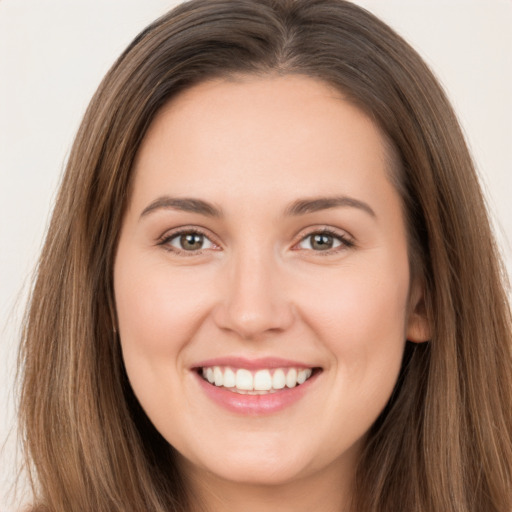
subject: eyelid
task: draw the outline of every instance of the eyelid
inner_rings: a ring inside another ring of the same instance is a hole
[[[165,231],[157,240],[156,245],[161,246],[167,251],[178,255],[191,256],[200,255],[207,251],[216,251],[221,250],[220,244],[212,234],[207,230],[198,226],[181,226]],[[193,251],[185,251],[170,245],[169,243],[171,240],[185,234],[198,234],[203,236],[211,242],[215,247],[213,248],[201,249]]]
[[[311,226],[302,230],[296,237],[292,246],[292,250],[301,251],[308,251],[316,253],[320,255],[331,255],[355,247],[356,245],[354,237],[344,230],[325,225],[319,225],[315,226]],[[299,244],[309,237],[318,234],[330,235],[340,241],[340,245],[336,247],[322,251],[316,251],[313,249],[304,249],[298,248]]]
[[[156,245],[161,246],[168,251],[179,255],[190,256],[200,255],[207,251],[217,251],[222,250],[221,244],[210,231],[198,226],[180,226],[166,231],[157,239]],[[292,245],[292,250],[313,252],[322,255],[331,255],[352,248],[356,245],[354,237],[346,231],[326,225],[315,225],[303,229],[295,238]],[[193,251],[179,250],[181,249],[169,245],[169,241],[183,234],[200,234],[209,240],[215,247]],[[312,249],[303,249],[296,247],[305,239],[317,234],[322,234],[329,235],[337,239],[341,243],[336,247],[320,251]]]

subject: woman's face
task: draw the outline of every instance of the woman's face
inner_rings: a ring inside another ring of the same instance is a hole
[[[192,475],[246,483],[275,484],[298,481],[306,477],[351,474],[367,431],[387,403],[398,377],[406,337],[417,342],[425,338],[425,322],[413,310],[422,292],[410,283],[406,234],[400,198],[390,181],[389,156],[382,136],[370,119],[327,85],[306,77],[288,76],[210,81],[185,91],[161,110],[143,141],[136,160],[133,193],[123,224],[115,264],[115,295],[123,355],[128,376],[138,400],[161,435],[181,453],[183,467]],[[408,315],[410,290],[413,313]]]

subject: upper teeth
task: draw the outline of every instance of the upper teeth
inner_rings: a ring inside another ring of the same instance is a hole
[[[291,368],[263,369],[257,371],[253,373],[249,370],[245,369],[240,369],[234,370],[229,367],[214,366],[202,368],[202,375],[207,381],[216,386],[229,388],[233,391],[252,392],[281,390],[286,387],[291,388],[303,383],[312,375],[312,368],[305,369]]]

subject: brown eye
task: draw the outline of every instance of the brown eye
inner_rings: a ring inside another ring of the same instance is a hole
[[[164,244],[177,251],[191,252],[200,251],[206,249],[211,249],[216,246],[206,236],[199,232],[190,231],[176,234],[166,239]]]
[[[186,234],[180,235],[179,240],[182,250],[199,250],[203,247],[204,236],[200,234],[195,233]]]
[[[315,234],[310,237],[311,238],[310,243],[312,249],[321,251],[326,250],[333,248],[334,244],[334,237],[329,234]]]
[[[298,248],[304,250],[310,250],[318,252],[335,250],[345,248],[353,247],[353,242],[345,237],[341,234],[328,232],[329,231],[322,231],[318,232],[312,233],[303,238],[297,245]]]

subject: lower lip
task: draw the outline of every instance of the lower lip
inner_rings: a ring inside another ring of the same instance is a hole
[[[310,389],[319,376],[319,372],[310,377],[307,381],[293,388],[285,388],[272,393],[261,395],[256,395],[242,394],[231,391],[223,387],[217,387],[204,380],[200,375],[196,373],[199,384],[209,398],[217,404],[230,411],[238,414],[247,415],[264,415],[278,412],[292,405],[301,399]]]

